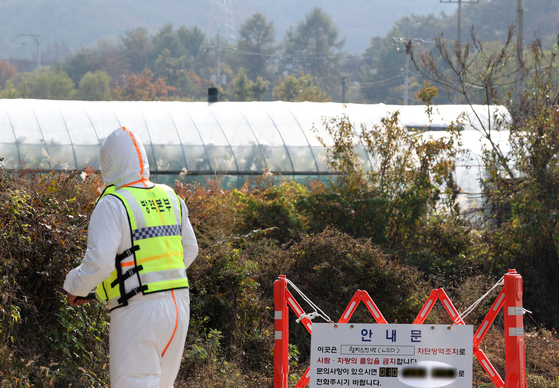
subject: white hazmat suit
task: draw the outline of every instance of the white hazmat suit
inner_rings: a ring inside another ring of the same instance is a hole
[[[189,321],[189,288],[144,294],[140,293],[127,300],[129,305],[112,310],[110,316],[110,375],[112,388],[172,387],[180,367]],[[132,239],[127,212],[122,202],[110,194],[100,200],[92,213],[89,226],[87,250],[80,266],[68,273],[63,287],[70,295],[85,296],[108,277],[115,268],[115,256],[130,248]],[[151,188],[154,184],[149,181],[149,165],[144,147],[136,134],[123,127],[114,131],[106,138],[101,147],[101,171],[106,186],[114,185],[117,190],[124,186]],[[193,262],[198,252],[197,244],[184,201],[180,199],[182,215],[182,242],[186,269]],[[126,293],[140,285],[134,275],[125,281]]]

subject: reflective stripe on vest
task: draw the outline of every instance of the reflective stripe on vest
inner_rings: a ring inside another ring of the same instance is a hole
[[[165,185],[156,185],[148,189],[143,188],[125,187],[109,194],[119,198],[125,206],[129,221],[132,240],[130,249],[116,256],[115,269],[107,279],[97,287],[97,291],[101,298],[108,301],[111,309],[127,305],[130,298],[140,292],[144,294],[188,287],[182,242],[182,218],[180,202],[174,191]],[[139,287],[125,294],[124,287],[125,280],[135,275],[139,282]]]

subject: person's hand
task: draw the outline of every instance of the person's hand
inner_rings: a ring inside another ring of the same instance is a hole
[[[76,296],[69,293],[67,293],[67,300],[69,305],[72,306],[80,306],[88,303],[90,301],[86,299],[85,298]]]

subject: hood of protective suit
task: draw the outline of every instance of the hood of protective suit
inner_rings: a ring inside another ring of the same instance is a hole
[[[101,147],[100,152],[101,169],[103,180],[107,186],[114,184],[117,189],[130,184],[147,182],[150,174],[147,156],[143,145],[139,137],[134,132],[129,130],[124,127],[121,127],[110,134],[104,141]]]

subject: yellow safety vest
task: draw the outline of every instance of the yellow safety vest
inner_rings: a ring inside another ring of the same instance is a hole
[[[130,298],[141,292],[145,294],[188,287],[182,242],[182,215],[180,203],[177,195],[172,189],[164,185],[156,185],[151,188],[124,187],[118,190],[107,190],[101,196],[111,195],[121,200],[125,207],[128,215],[132,239],[130,248],[115,257],[115,269],[108,278],[97,287],[97,294],[104,300],[108,300],[110,309],[126,306]],[[125,293],[125,281],[135,275],[140,285],[127,293]]]

